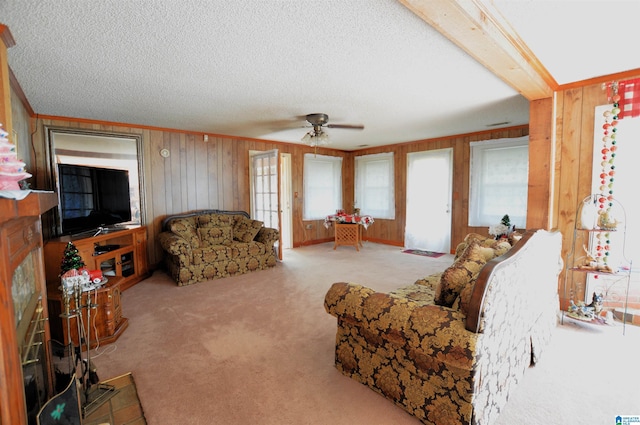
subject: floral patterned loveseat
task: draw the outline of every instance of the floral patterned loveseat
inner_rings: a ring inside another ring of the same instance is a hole
[[[162,224],[163,231],[158,235],[158,241],[163,249],[166,269],[179,286],[183,286],[203,281],[231,276],[276,266],[275,242],[279,240],[279,230],[264,227],[263,222],[251,219],[247,213],[242,211],[200,210],[194,212],[166,217]]]
[[[514,388],[528,367],[535,364],[557,323],[558,301],[558,278],[561,267],[561,233],[540,230],[526,232],[514,246],[471,234],[458,247],[455,262],[443,272],[419,280],[414,284],[389,293],[381,293],[354,283],[335,283],[325,296],[326,311],[337,317],[338,326],[336,339],[335,362],[338,370],[378,392],[427,424],[443,425],[474,424],[492,424]]]

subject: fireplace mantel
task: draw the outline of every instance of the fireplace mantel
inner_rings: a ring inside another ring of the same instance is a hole
[[[48,396],[52,395],[53,373],[51,369],[51,354],[48,342],[50,338],[49,331],[43,253],[42,225],[40,215],[57,205],[57,195],[53,192],[32,191],[22,199],[15,199],[0,197],[0,346],[2,350],[0,356],[0,423],[27,425],[31,413],[27,412],[23,371],[23,353],[30,348],[25,345],[25,338],[29,333],[33,316],[41,317],[44,331],[44,357],[42,365],[45,378],[45,390]],[[20,275],[27,275],[26,283],[20,281]]]

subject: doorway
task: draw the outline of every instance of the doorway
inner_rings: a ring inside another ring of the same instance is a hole
[[[251,165],[250,173],[251,177],[251,214],[254,219],[262,221],[266,227],[279,229],[280,235],[278,254],[279,259],[282,260],[282,249],[292,248],[291,181],[291,154],[278,154],[277,150],[270,151],[250,151]]]
[[[447,253],[451,250],[451,208],[452,186],[452,162],[453,152],[452,148],[409,153],[407,157],[407,184],[406,207],[405,248]]]
[[[287,153],[282,153],[280,156],[280,194],[281,216],[281,241],[283,249],[291,249],[293,246],[293,241],[292,230],[293,226],[292,221],[292,209],[293,197],[292,197],[291,154]]]

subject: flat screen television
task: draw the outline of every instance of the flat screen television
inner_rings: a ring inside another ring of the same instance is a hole
[[[61,229],[63,234],[74,234],[94,230],[101,227],[123,223],[131,221],[131,207],[129,174],[127,170],[102,168],[80,165],[58,164]]]

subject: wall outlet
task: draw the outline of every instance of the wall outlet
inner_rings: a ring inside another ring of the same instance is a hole
[[[314,227],[313,226],[312,224],[306,224],[305,228],[307,229],[305,230],[310,230]]]

